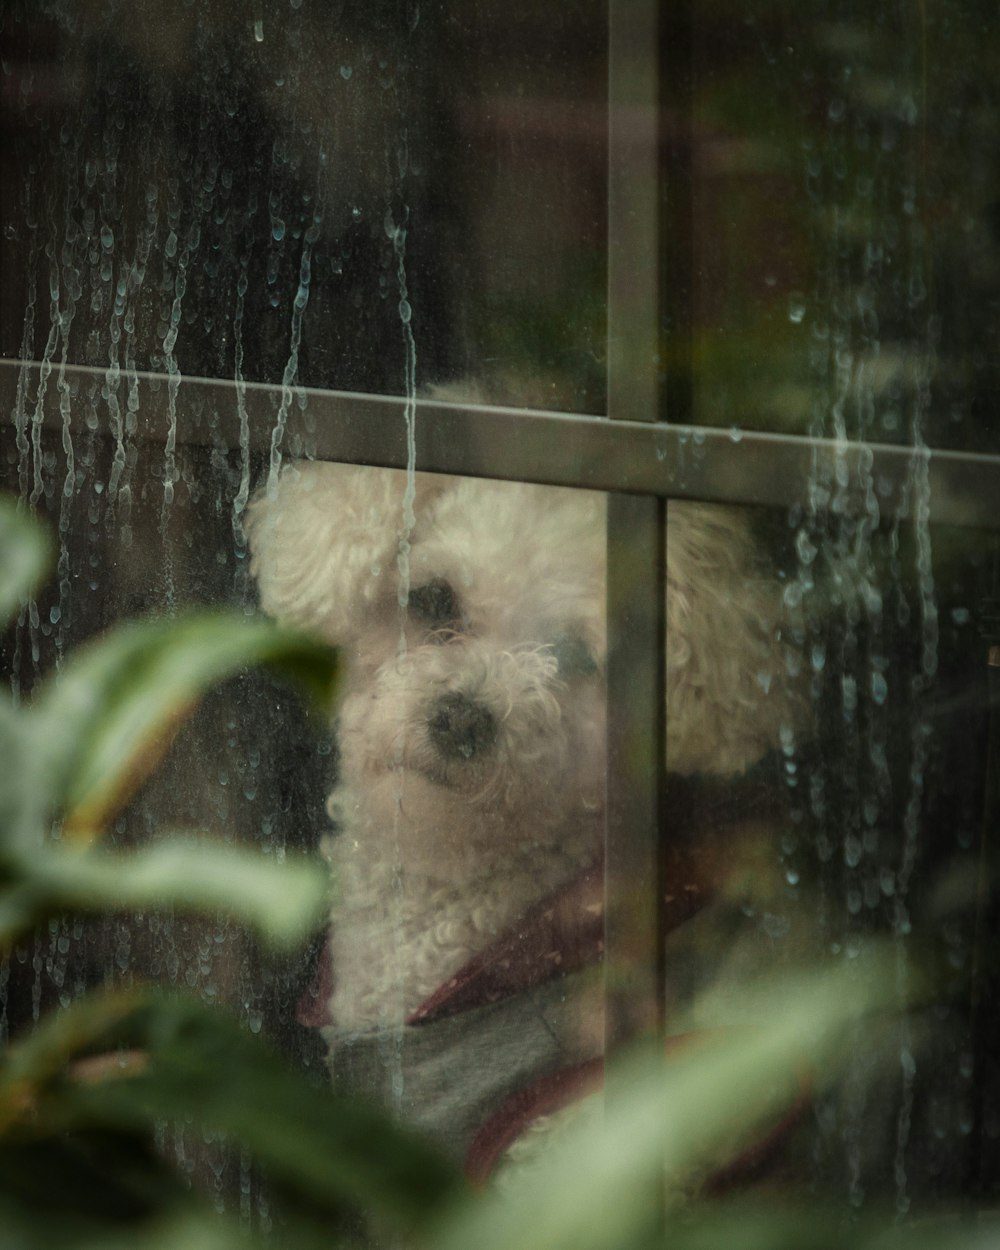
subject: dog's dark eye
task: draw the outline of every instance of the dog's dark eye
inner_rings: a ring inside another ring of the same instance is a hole
[[[443,580],[436,579],[412,590],[409,595],[408,606],[410,612],[427,624],[438,628],[449,626],[457,629],[461,623],[461,613],[458,599],[451,585]]]
[[[563,635],[553,644],[552,653],[558,664],[559,672],[561,676],[588,676],[597,672],[597,663],[593,651],[579,635]]]

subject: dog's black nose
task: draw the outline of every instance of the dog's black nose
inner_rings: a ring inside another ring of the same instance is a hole
[[[444,756],[462,760],[469,760],[489,750],[497,739],[497,721],[489,709],[468,696],[457,692],[444,694],[435,704],[428,720],[430,736],[435,746]]]

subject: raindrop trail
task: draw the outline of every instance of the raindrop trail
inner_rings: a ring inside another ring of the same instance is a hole
[[[29,371],[27,362],[19,369],[14,412],[15,438],[18,456],[19,507],[25,506],[28,496],[31,448],[27,435],[28,418],[27,414]],[[37,231],[33,231],[29,250],[27,295],[22,333],[20,357],[23,362],[33,359],[37,290],[36,273],[40,250]],[[16,707],[20,701],[20,671],[22,659],[22,644],[29,605],[25,603],[17,615],[10,675],[11,697]],[[30,205],[25,211],[25,220],[31,220]],[[30,182],[25,197],[30,200]]]
[[[70,605],[71,587],[69,537],[76,479],[75,460],[71,422],[71,401],[70,388],[65,375],[67,363],[69,328],[75,313],[71,302],[66,310],[62,353],[57,381],[60,411],[62,419],[62,443],[66,464],[65,476],[61,495],[59,523],[58,527],[60,544],[57,571],[59,602],[59,626],[55,636],[56,664],[61,664],[66,639],[65,634],[70,622]]]
[[[921,298],[910,305],[914,308],[914,349],[918,362],[911,423],[911,447],[919,454],[912,457],[907,489],[913,515],[917,593],[921,625],[920,671],[911,678],[911,732],[909,777],[910,787],[903,819],[903,844],[896,881],[894,924],[896,935],[897,992],[901,1006],[905,1006],[909,985],[909,941],[911,926],[907,895],[918,855],[931,731],[925,703],[937,675],[939,628],[930,525],[930,451],[926,439],[926,419],[932,405],[931,384],[936,362],[936,330],[924,307],[930,274],[924,254],[925,241],[919,221],[914,220],[910,232],[909,289],[921,292]],[[909,1046],[909,1026],[905,1016],[900,1034],[904,1060],[902,1098],[897,1125],[895,1169],[897,1212],[904,1214],[910,1203],[905,1159],[911,1131],[915,1064]]]
[[[250,443],[249,417],[246,402],[246,385],[243,369],[244,354],[243,329],[245,310],[245,298],[249,283],[249,268],[254,246],[253,224],[258,204],[256,192],[251,191],[244,219],[245,243],[240,258],[240,270],[236,287],[236,299],[233,320],[234,352],[234,372],[239,430],[240,460],[240,482],[232,507],[232,526],[237,563],[237,593],[242,597],[249,571],[246,567],[246,539],[242,524],[242,515],[248,502],[250,487]]]
[[[406,228],[395,226],[392,235],[393,247],[397,262],[397,274],[399,294],[399,310],[405,351],[404,366],[405,392],[404,418],[406,427],[407,452],[406,483],[403,500],[403,528],[399,542],[397,560],[400,576],[398,596],[400,608],[405,611],[410,592],[409,541],[415,525],[414,504],[415,500],[416,440],[416,375],[417,355],[412,320],[412,310],[409,302],[405,263]]]
[[[137,462],[138,454],[133,440],[138,428],[138,415],[140,403],[138,371],[135,356],[136,312],[139,294],[144,281],[149,258],[158,234],[159,212],[159,198],[157,185],[153,182],[146,188],[146,215],[144,227],[140,229],[136,247],[136,258],[128,282],[129,302],[123,318],[125,371],[128,384],[120,462],[117,448],[111,476],[113,488],[110,503],[111,513],[110,522],[117,507],[121,542],[127,549],[131,544],[132,536],[131,519],[132,499],[131,476]]]
[[[34,514],[44,494],[42,435],[46,396],[53,367],[53,360],[59,337],[60,322],[59,305],[60,294],[59,277],[54,245],[55,225],[50,212],[51,235],[45,251],[50,263],[50,327],[40,366],[35,406],[33,414],[31,443],[33,462],[33,483],[28,505]],[[39,670],[40,652],[39,616],[36,599],[30,598],[28,605],[28,620],[32,662],[37,674]]]
[[[19,371],[14,412],[15,438],[18,455],[18,478],[21,501],[27,500],[31,452],[31,447],[27,435],[27,403],[29,371],[26,364]],[[40,250],[37,231],[32,231],[27,268],[28,276],[26,302],[20,352],[20,360],[27,362],[33,358],[37,292],[37,268]],[[26,210],[25,217],[29,218],[32,214]]]
[[[271,496],[275,493],[282,460],[281,448],[289,412],[298,380],[299,353],[304,315],[309,302],[313,245],[318,237],[322,222],[322,209],[319,204],[313,216],[311,227],[304,232],[300,264],[298,289],[294,300],[291,321],[289,357],[283,373],[281,399],[272,432],[267,490]],[[303,393],[300,403],[304,404],[305,398]]]
[[[397,263],[398,305],[404,348],[405,418],[407,447],[406,481],[402,506],[403,524],[397,551],[399,582],[400,635],[398,649],[400,656],[406,653],[406,613],[410,589],[410,539],[415,525],[416,419],[416,375],[417,357],[406,271],[406,227],[394,223],[390,207],[386,211],[385,226]],[[399,783],[393,819],[393,840],[394,846],[392,899],[401,922],[404,897],[399,824],[403,808],[405,771],[398,771]],[[401,1112],[405,1088],[401,1036],[396,1035],[391,1054],[386,1054],[395,1111]],[[399,159],[399,179],[403,178],[406,165],[405,159]],[[400,151],[405,154],[407,133],[402,130]],[[408,208],[403,207],[403,222],[408,222]],[[396,1003],[397,1013],[402,1014],[403,1002]],[[404,988],[400,985],[399,992],[401,1001]]]
[[[245,555],[246,542],[242,524],[242,516],[249,498],[250,478],[249,421],[246,403],[246,386],[243,370],[244,349],[243,344],[243,323],[250,254],[249,246],[241,258],[241,268],[236,289],[236,301],[233,319],[234,351],[234,371],[239,429],[240,463],[240,484],[232,505],[232,525],[235,545],[238,556]]]

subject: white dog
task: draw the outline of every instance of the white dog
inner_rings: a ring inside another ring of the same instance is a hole
[[[327,841],[337,889],[330,946],[334,979],[328,1014],[337,1037],[402,1026],[426,1000],[530,910],[600,860],[604,817],[606,730],[604,677],[606,544],[604,496],[588,491],[417,474],[411,528],[404,525],[404,472],[326,463],[289,465],[270,494],[261,493],[249,511],[249,536],[263,610],[280,620],[313,629],[339,648],[346,670],[339,711],[340,776],[328,807],[341,832]],[[678,502],[669,509],[667,572],[667,767],[676,773],[738,774],[779,742],[790,711],[782,689],[783,658],[776,642],[780,596],[777,580],[760,575],[745,515],[736,509]]]

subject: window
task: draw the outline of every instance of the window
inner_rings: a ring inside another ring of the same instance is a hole
[[[218,694],[115,830],[123,844],[180,823],[257,843],[272,856],[339,828],[327,851],[351,889],[332,993],[345,1021],[333,1066],[389,1098],[487,1171],[516,1128],[524,1089],[548,1112],[605,1050],[650,1027],[687,1035],[725,1020],[726,993],[752,976],[802,960],[857,961],[879,933],[896,945],[901,979],[925,946],[950,969],[948,1006],[910,1014],[880,1042],[859,1034],[846,1078],[800,1111],[775,1150],[797,1138],[797,1181],[808,1191],[910,1207],[995,1191],[1000,1109],[989,942],[995,931],[998,518],[997,323],[1000,276],[993,7],[984,0],[891,16],[860,2],[810,5],[569,0],[561,5],[269,3],[243,7],[69,4],[5,5],[2,312],[3,480],[59,532],[58,576],[5,642],[5,669],[16,692],[108,621],[203,600],[270,610],[325,630],[351,660],[339,747],[315,737],[288,692],[249,675]],[[236,929],[142,916],[87,931],[69,924],[15,954],[4,984],[8,1019],[19,1024],[100,979],[152,975],[227,1003],[310,1065],[321,1065],[331,1039],[327,957],[275,970]],[[239,1166],[208,1145],[222,1201],[239,1203]],[[701,663],[691,724],[663,688]],[[377,825],[386,856],[349,855]],[[517,856],[488,858],[516,826]],[[539,971],[553,956],[582,987]],[[553,931],[535,911],[565,905]],[[530,939],[503,946],[526,915]],[[603,942],[604,990],[593,981]]]

